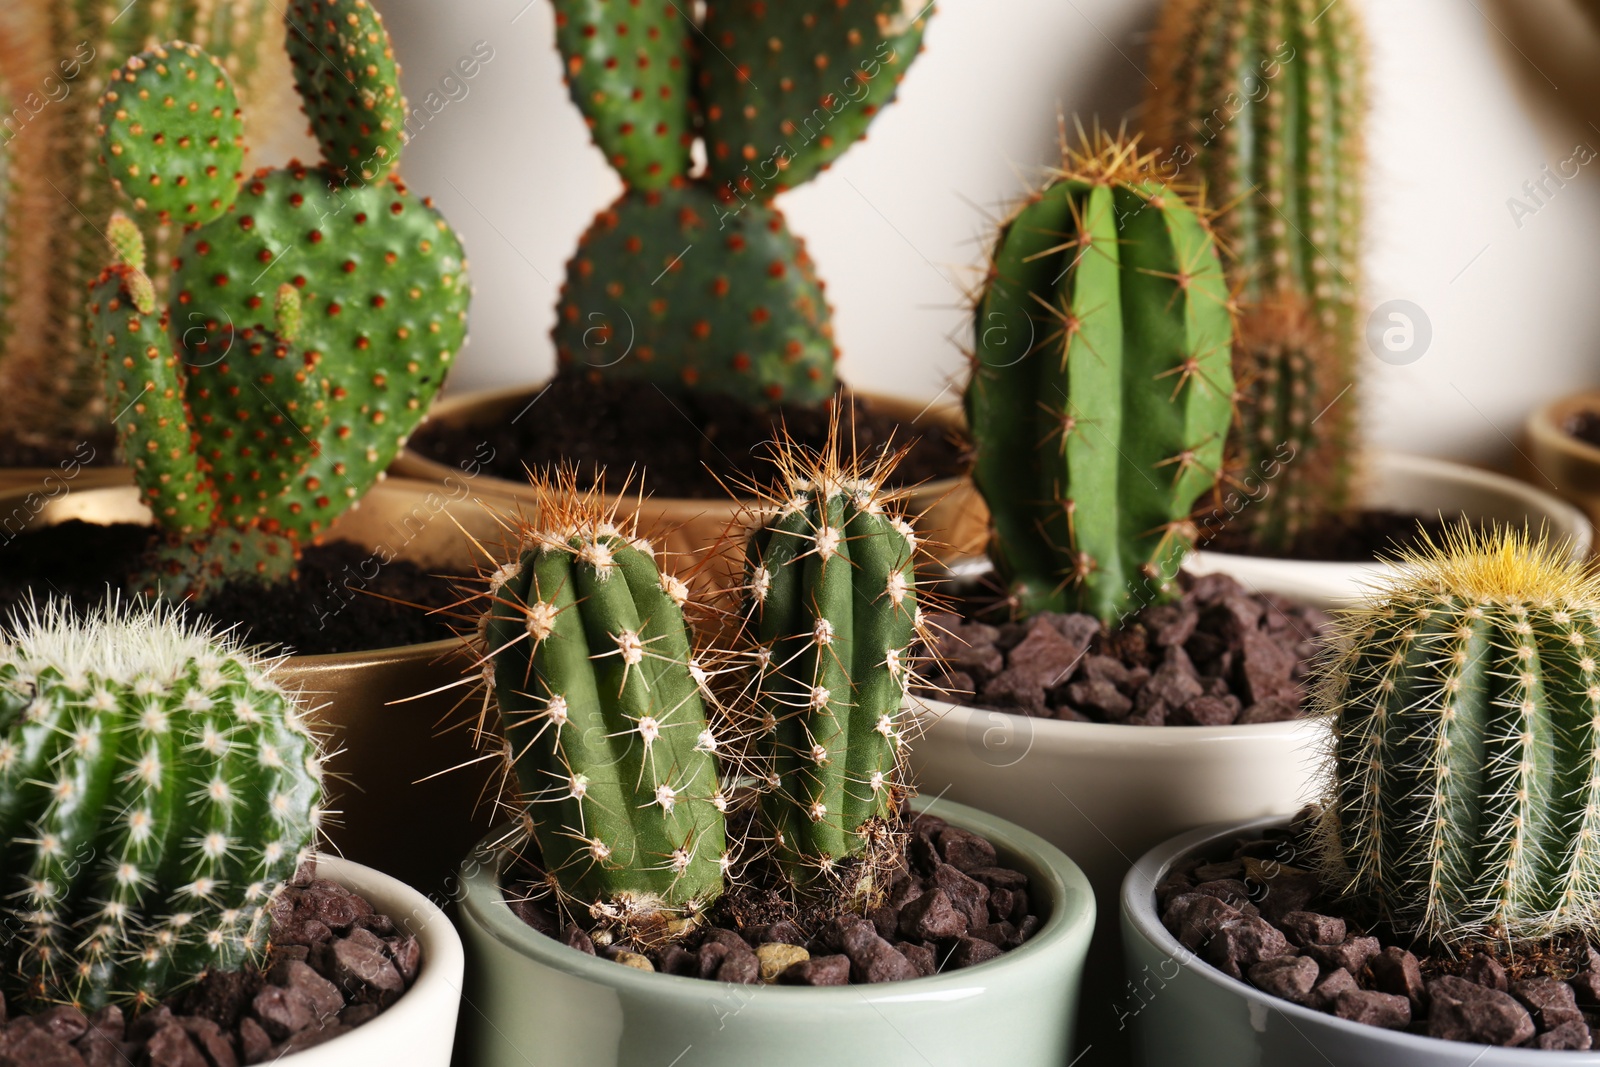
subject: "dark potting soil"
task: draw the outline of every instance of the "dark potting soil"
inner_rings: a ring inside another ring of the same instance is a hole
[[[735,889],[713,913],[709,925],[683,942],[655,949],[625,944],[597,945],[588,932],[572,922],[563,926],[532,895],[531,885],[512,893],[512,908],[529,926],[582,952],[648,970],[732,983],[832,986],[906,980],[973,966],[998,957],[1028,940],[1044,924],[1029,898],[1029,877],[998,860],[993,846],[984,838],[924,813],[911,822],[906,860],[895,876],[886,903],[864,915],[849,915],[814,924],[799,914],[746,926],[729,919],[744,908]],[[763,903],[749,909],[752,913],[771,909]]]
[[[1372,923],[1320,884],[1310,835],[1315,813],[1303,811],[1293,824],[1179,865],[1155,889],[1164,926],[1203,961],[1276,997],[1357,1022],[1446,1039],[1490,1045],[1571,1050],[1600,1046],[1600,951],[1580,937],[1553,940],[1508,953],[1502,949],[1431,950]]]
[[[1112,631],[1090,615],[1042,613],[1022,623],[989,624],[977,603],[963,603],[961,613],[936,615],[931,618],[942,668],[935,668],[921,694],[1029,716],[1147,726],[1210,726],[1281,721],[1300,717],[1305,709],[1304,679],[1329,620],[1323,612],[1278,597],[1252,594],[1226,575],[1182,576],[1183,596],[1176,602],[1144,608],[1126,626]]]
[[[496,476],[518,482],[528,479],[524,466],[537,472],[562,463],[576,464],[582,489],[590,486],[603,469],[615,489],[630,472],[644,471],[646,491],[657,497],[724,499],[730,486],[752,480],[764,486],[774,475],[769,443],[784,431],[798,444],[818,450],[826,443],[830,416],[826,408],[783,407],[762,411],[713,394],[669,395],[650,383],[558,375],[530,406],[492,425],[450,427],[440,423],[426,423],[411,437],[411,447],[437,461],[466,470],[481,468]],[[962,446],[935,427],[914,428],[873,407],[870,401],[842,391],[841,433],[864,459],[889,447],[913,446],[890,480],[896,488],[954,476],[962,470]]]
[[[160,1005],[129,1020],[119,1007],[106,1007],[89,1016],[67,1005],[7,1020],[4,1001],[0,999],[0,1063],[13,1067],[226,1067],[269,1062],[332,1040],[384,1012],[414,983],[422,963],[420,944],[362,897],[332,882],[313,878],[309,865],[271,905],[271,948],[261,966],[230,972],[207,972],[197,983]]]
[[[1585,410],[1574,413],[1567,419],[1564,428],[1567,433],[1592,446],[1600,447],[1600,412]]]
[[[0,468],[22,468],[26,467],[51,468],[70,473],[77,466],[103,466],[115,464],[119,459],[114,436],[110,434],[96,435],[84,441],[51,443],[47,445],[25,443],[0,430]]]
[[[337,541],[308,547],[301,560],[298,581],[277,586],[235,582],[216,591],[197,604],[196,610],[224,626],[235,625],[252,641],[271,643],[307,655],[361,651],[423,643],[453,636],[446,616],[428,614],[424,609],[448,605],[458,599],[449,580],[430,575],[410,561],[386,559],[355,543]],[[74,520],[44,529],[28,530],[0,543],[0,619],[32,597],[38,604],[53,596],[87,608],[103,601],[109,587],[122,590],[156,535],[150,527],[128,524],[103,526]]]
[[[1202,531],[1216,530],[1208,536],[1204,534],[1197,540],[1197,547],[1214,551],[1313,562],[1368,562],[1392,556],[1396,551],[1422,547],[1424,535],[1437,544],[1452,521],[1449,517],[1428,517],[1381,510],[1366,510],[1336,516],[1305,531],[1287,550],[1269,552],[1252,543],[1246,525],[1235,522],[1210,522],[1204,515],[1197,520]]]

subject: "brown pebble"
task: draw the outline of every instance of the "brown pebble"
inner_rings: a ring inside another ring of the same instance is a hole
[[[32,1026],[19,1026],[14,1024],[0,1036],[0,1063],[8,1067],[83,1067],[83,1060],[78,1051],[70,1045],[42,1029]]]
[[[282,1058],[328,1042],[348,1032],[348,1028],[336,1023],[325,1027],[301,1031],[275,1047],[272,1051],[273,1058]]]
[[[1426,989],[1418,959],[1410,952],[1392,945],[1372,958],[1368,964],[1374,985],[1379,991],[1396,995],[1406,996],[1412,1005],[1414,1014],[1419,1014],[1426,1003]]]
[[[1235,978],[1241,978],[1250,966],[1262,960],[1291,954],[1292,949],[1283,934],[1262,918],[1242,916],[1237,919],[1223,923],[1205,949],[1205,958],[1214,966]]]
[[[792,945],[804,945],[807,939],[796,924],[788,920],[781,920],[767,927],[763,935],[765,942],[784,943]]]
[[[1390,1029],[1405,1029],[1411,1022],[1410,1002],[1407,998],[1375,991],[1355,989],[1342,993],[1335,1003],[1334,1014],[1340,1018]]]
[[[995,848],[990,842],[978,834],[953,826],[947,826],[938,835],[937,842],[946,863],[964,872],[992,867],[996,864],[997,857]]]
[[[282,1041],[290,1035],[315,1024],[317,1017],[315,1010],[304,995],[278,986],[267,986],[257,993],[252,1002],[252,1013],[269,1035],[276,1041]]]
[[[338,1021],[344,1026],[354,1028],[376,1017],[382,1011],[377,1004],[357,1004],[348,1006],[339,1014]]]
[[[1241,912],[1216,897],[1198,893],[1187,893],[1174,898],[1163,913],[1163,924],[1189,951],[1198,952],[1225,923],[1241,918]]]
[[[205,1059],[183,1028],[175,1023],[169,1023],[156,1031],[147,1042],[147,1053],[151,1067],[208,1067]]]
[[[421,943],[413,936],[385,939],[388,955],[408,988],[414,983],[421,964]]]
[[[563,931],[562,940],[567,946],[592,956],[596,954],[594,943],[587,933],[575,924],[568,924]]]
[[[271,1052],[272,1040],[265,1030],[255,1019],[247,1017],[239,1023],[239,1048],[244,1064],[254,1064],[262,1062]]]
[[[196,1016],[186,1016],[176,1020],[202,1053],[209,1067],[238,1067],[238,1062],[230,1039],[215,1022],[207,1018]]]
[[[965,914],[969,926],[981,926],[987,924],[989,888],[953,867],[943,863],[933,872],[933,886],[944,891],[955,908]]]
[[[730,951],[716,973],[716,979],[721,982],[737,984],[757,984],[760,980],[760,964],[758,955],[750,952],[743,953]]]
[[[927,946],[905,941],[901,941],[896,946],[897,950],[908,959],[919,976],[924,977],[931,976],[937,972],[937,959],[933,950]]]
[[[1318,981],[1311,991],[1306,1002],[1311,1007],[1320,1011],[1330,1011],[1344,993],[1358,988],[1355,978],[1346,970],[1339,968],[1332,971]]]
[[[999,957],[1003,953],[1000,948],[988,942],[971,937],[962,937],[950,957],[949,966],[958,969],[974,966]]]
[[[1566,1022],[1538,1036],[1535,1042],[1536,1047],[1547,1050],[1587,1050],[1592,1047],[1593,1037],[1590,1027],[1581,1020]]]
[[[1258,962],[1250,966],[1247,972],[1248,981],[1264,992],[1298,1004],[1306,1003],[1319,975],[1319,969],[1316,962],[1306,957],[1294,956],[1284,956]]]
[[[901,909],[898,934],[908,939],[921,940],[946,940],[958,937],[965,933],[969,925],[969,915],[956,910],[946,892],[937,888],[925,893]]]
[[[1521,1045],[1532,1038],[1536,1031],[1532,1018],[1524,1007],[1507,993],[1454,976],[1444,976],[1427,983],[1430,1000],[1428,1035],[1445,1039],[1503,1046]]]
[[[399,973],[383,953],[382,942],[373,937],[377,947],[361,943],[354,938],[345,938],[332,941],[331,958],[328,977],[350,1000],[360,1002],[370,1000],[385,1004],[398,996],[405,988]]]
[[[1583,1022],[1583,1015],[1577,1006],[1573,990],[1567,983],[1546,977],[1523,980],[1512,984],[1508,991],[1528,1009],[1540,1031],[1551,1030],[1570,1022]]]
[[[1474,956],[1468,963],[1462,975],[1467,981],[1501,992],[1508,992],[1508,978],[1503,965],[1489,955],[1481,953]]]
[[[1324,970],[1340,967],[1355,975],[1359,975],[1370,959],[1377,955],[1381,950],[1378,939],[1373,937],[1355,937],[1336,945],[1324,945],[1314,944],[1305,946],[1305,953],[1315,959]]]
[[[779,980],[781,984],[816,986],[842,986],[848,984],[851,967],[850,959],[842,954],[812,958],[798,963],[784,971]]]
[[[337,986],[311,968],[308,964],[298,961],[288,961],[274,966],[268,978],[274,984],[301,995],[311,1007],[319,1025],[337,1015],[345,1006],[345,1000]]]
[[[1343,919],[1306,911],[1292,911],[1282,916],[1277,923],[1291,942],[1299,946],[1340,944],[1346,940],[1346,924]]]

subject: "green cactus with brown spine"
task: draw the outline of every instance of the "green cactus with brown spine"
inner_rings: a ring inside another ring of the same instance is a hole
[[[332,164],[287,167],[224,181],[237,152],[237,109],[230,81],[218,62],[193,46],[176,43],[136,56],[114,76],[102,104],[103,155],[140,211],[193,221],[176,258],[166,308],[148,300],[150,282],[121,241],[116,264],[102,273],[90,301],[105,362],[106,399],[146,501],[173,539],[148,569],[144,582],[177,596],[196,595],[218,578],[278,580],[291,575],[299,547],[353,505],[381,475],[432,400],[464,338],[469,291],[461,242],[429,202],[415,198],[391,171],[399,155],[391,107],[404,105],[392,81],[329,99],[322,59],[296,73]],[[365,57],[346,37],[388,54],[382,21],[365,0],[298,0],[285,17],[291,39],[312,37],[306,55]],[[135,224],[119,218],[113,230],[126,233]]]
[[[275,661],[183,620],[173,608],[112,602],[79,616],[62,604],[16,615],[0,637],[0,888],[10,930],[0,945],[0,986],[9,995],[39,1005],[68,1003],[92,1010],[110,1002],[150,1007],[213,968],[234,969],[265,956],[269,900],[313,848],[322,809],[321,752],[293,696],[271,679]]]
[[[560,294],[554,340],[562,373],[628,376],[674,390],[690,388],[727,395],[754,405],[819,404],[836,390],[831,315],[808,255],[770,199],[810,178],[863,137],[871,120],[890,100],[920,45],[927,9],[910,15],[900,0],[862,0],[850,5],[811,0],[778,5],[755,0],[712,0],[698,25],[673,3],[618,4],[605,0],[552,0],[567,82],[597,144],[628,187],[581,239]],[[691,176],[691,149],[697,137],[705,141],[709,165],[705,176]]]
[[[9,0],[0,7],[0,95],[7,103],[0,117],[0,317],[0,425],[15,441],[43,451],[63,447],[96,435],[107,419],[99,389],[98,352],[81,296],[105,263],[101,230],[117,196],[104,169],[94,164],[100,146],[94,132],[98,98],[112,73],[132,54],[172,39],[194,42],[217,55],[243,95],[252,102],[270,102],[286,88],[289,68],[270,29],[280,10],[268,0],[173,0],[127,4],[62,3],[55,0]],[[165,265],[181,236],[176,225],[161,224],[152,230],[153,261]]]
[[[1317,704],[1333,721],[1328,798],[1320,831],[1324,866],[1333,887],[1374,908],[1377,918],[1402,932],[1449,946],[1472,942],[1524,943],[1569,934],[1595,936],[1600,920],[1600,579],[1591,565],[1573,560],[1567,544],[1554,544],[1521,531],[1479,530],[1463,524],[1400,560],[1398,573],[1372,592],[1366,603],[1342,613],[1329,657],[1319,670]]]
[[[658,568],[653,548],[619,523],[598,492],[578,494],[569,480],[537,484],[537,518],[520,529],[518,560],[490,576],[479,630],[492,710],[547,884],[562,905],[643,944],[680,936],[722,893],[730,860],[725,817],[729,804],[718,765],[723,749],[719,721],[708,720],[711,669],[703,665],[683,611],[690,594],[684,582]]]
[[[964,401],[975,455],[973,477],[991,512],[991,555],[1017,612],[1084,610],[1108,622],[1168,595],[1195,534],[1190,510],[1219,475],[1232,412],[1232,305],[1206,217],[1157,177],[1152,161],[1131,144],[1095,134],[1004,224],[977,312],[974,362]]]
[[[763,503],[746,548],[743,622],[756,654],[753,717],[757,774],[764,783],[761,810],[774,856],[787,881],[804,895],[834,895],[850,906],[888,888],[876,874],[886,864],[892,866],[903,843],[898,831],[901,806],[910,793],[906,761],[915,719],[902,708],[912,682],[919,642],[926,640],[915,571],[919,540],[884,484],[895,458],[865,470],[841,464],[836,452],[814,457],[780,446],[777,459],[784,476]]]
[[[1298,0],[1169,0],[1155,34],[1146,127],[1169,173],[1206,185],[1222,243],[1237,257],[1231,274],[1239,294],[1241,323],[1236,358],[1241,386],[1241,423],[1232,443],[1234,476],[1265,480],[1268,491],[1242,516],[1258,546],[1285,551],[1307,528],[1350,505],[1358,430],[1354,387],[1362,342],[1359,310],[1366,104],[1366,46],[1359,15],[1350,5]]]

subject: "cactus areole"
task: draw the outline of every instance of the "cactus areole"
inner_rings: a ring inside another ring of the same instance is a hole
[[[1333,782],[1323,826],[1324,859],[1334,887],[1371,902],[1394,928],[1445,944],[1484,939],[1504,942],[1600,932],[1600,579],[1590,567],[1572,563],[1564,549],[1516,532],[1478,532],[1464,527],[1403,561],[1401,574],[1364,606],[1343,614],[1333,656],[1322,670],[1319,703],[1334,721]]]
[[[231,82],[218,60],[180,41],[135,56],[114,74],[101,106],[102,158],[141,221],[180,220],[189,225],[175,261],[168,300],[160,302],[144,269],[139,222],[118,216],[110,227],[116,259],[92,289],[90,309],[103,358],[106,400],[142,494],[168,538],[140,579],[141,588],[187,597],[227,580],[277,581],[291,576],[300,547],[355,503],[374,484],[428,408],[464,339],[469,287],[461,241],[428,201],[415,198],[391,171],[398,158],[400,101],[386,30],[367,0],[296,0],[285,17],[298,84],[325,154],[322,164],[240,174],[242,128]],[[327,56],[344,57],[351,69],[330,82]]]
[[[313,846],[322,803],[320,752],[293,697],[271,680],[272,661],[184,621],[169,608],[144,609],[111,603],[78,620],[62,606],[21,614],[0,635],[0,885],[8,934],[0,943],[0,989],[31,1002],[68,1003],[91,1009],[110,1003],[143,1006],[157,1003],[210,968],[231,970],[263,955],[268,931],[266,904]]]
[[[791,233],[771,198],[815,176],[864,135],[871,121],[891,99],[918,49],[930,7],[893,0],[787,0],[710,0],[699,25],[690,23],[690,4],[619,5],[597,0],[552,0],[567,83],[597,145],[627,186],[621,197],[596,217],[569,265],[553,336],[562,372],[637,377],[669,390],[698,389],[730,396],[754,406],[821,403],[835,392],[835,349],[828,306],[803,243]],[[693,170],[690,149],[703,140],[707,162],[703,173]]]
[[[992,515],[991,555],[1019,612],[1081,610],[1111,622],[1167,596],[1194,536],[1191,509],[1220,473],[1233,402],[1231,300],[1206,217],[1172,188],[1161,183],[1135,145],[1097,135],[1067,157],[1050,182],[1004,224],[977,311],[974,361],[964,401],[976,457],[972,476]]]

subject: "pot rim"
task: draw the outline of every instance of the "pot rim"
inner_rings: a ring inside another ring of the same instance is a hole
[[[1541,444],[1563,452],[1588,464],[1600,466],[1600,447],[1584,441],[1567,432],[1561,425],[1561,416],[1585,409],[1600,412],[1600,389],[1590,389],[1564,395],[1537,408],[1529,415],[1525,425],[1528,436]]]
[[[818,988],[772,984],[758,987],[775,995],[803,998],[820,1006],[841,1008],[863,1004],[964,999],[983,986],[981,976],[1008,964],[1024,964],[1076,942],[1086,946],[1094,928],[1098,904],[1086,876],[1073,860],[1039,836],[1016,825],[954,801],[922,797],[913,802],[916,809],[983,836],[1002,851],[1031,866],[1029,891],[1035,892],[1034,870],[1043,877],[1053,912],[1042,928],[1021,946],[975,967],[889,983]],[[617,986],[636,995],[724,997],[722,983],[684,976],[641,971],[577,951],[525,925],[506,905],[498,876],[506,855],[491,844],[503,835],[492,832],[463,863],[461,870],[463,920],[471,920],[510,950],[567,976],[605,986]]]
[[[312,670],[336,668],[341,670],[376,664],[440,659],[464,647],[462,638],[456,637],[409,645],[388,646],[380,649],[310,655],[292,654],[285,661],[302,670]],[[124,495],[137,494],[138,488],[131,478],[128,468],[117,468],[119,478],[110,484],[92,485],[72,490],[74,496],[110,493]],[[388,477],[375,484],[372,491],[392,490],[414,494],[437,493],[437,483],[415,478]],[[522,502],[491,490],[473,494],[466,499],[503,515],[513,512]],[[0,514],[12,500],[21,500],[34,490],[24,487],[0,490]]]
[[[948,721],[969,724],[976,715],[1001,714],[1027,720],[1035,736],[1054,737],[1080,751],[1102,748],[1124,750],[1133,742],[1152,747],[1171,747],[1189,742],[1218,744],[1230,741],[1287,737],[1302,733],[1319,733],[1326,729],[1324,716],[1315,714],[1278,722],[1208,726],[1167,726],[1153,727],[1114,723],[1083,722],[1028,716],[1017,712],[960,704],[929,698],[921,698],[912,704],[913,714],[931,720],[927,726]]]
[[[1280,1012],[1295,1026],[1326,1027],[1356,1038],[1405,1050],[1437,1052],[1442,1043],[1495,1052],[1495,1064],[1511,1061],[1533,1066],[1540,1063],[1600,1063],[1600,1057],[1591,1051],[1567,1054],[1546,1050],[1487,1046],[1380,1028],[1330,1015],[1265,993],[1239,979],[1232,978],[1184,947],[1163,925],[1155,908],[1155,888],[1174,864],[1207,845],[1252,832],[1289,825],[1292,816],[1274,815],[1241,822],[1213,824],[1178,835],[1148,851],[1134,864],[1122,881],[1120,908],[1123,924],[1181,967],[1245,1001],[1252,1007]]]
[[[334,1064],[357,1051],[346,1043],[364,1034],[370,1039],[417,1024],[410,1016],[432,1005],[426,1003],[440,997],[459,1006],[461,980],[466,962],[462,937],[443,910],[428,896],[388,874],[332,854],[318,854],[318,877],[329,879],[369,899],[376,909],[394,918],[397,926],[415,936],[422,947],[422,963],[415,982],[388,1010],[332,1040],[283,1058],[282,1064]],[[382,904],[369,898],[375,896],[394,902]]]
[[[449,419],[480,405],[507,402],[540,392],[552,379],[545,378],[536,382],[501,386],[446,395],[435,401],[419,430],[433,422]],[[460,475],[455,467],[417,451],[408,441],[396,458],[397,467],[406,479],[436,481]],[[697,507],[704,511],[725,510],[747,506],[753,498],[715,497],[703,498],[654,495],[645,497],[645,502],[678,509]],[[913,499],[943,498],[967,480],[966,473],[959,473],[948,477],[928,480],[906,488]],[[964,427],[964,419],[959,405],[934,398],[920,412],[933,426]],[[479,476],[497,494],[525,496],[526,487],[520,482],[485,473]],[[869,400],[913,406],[916,400],[870,391],[852,390],[856,396]]]

